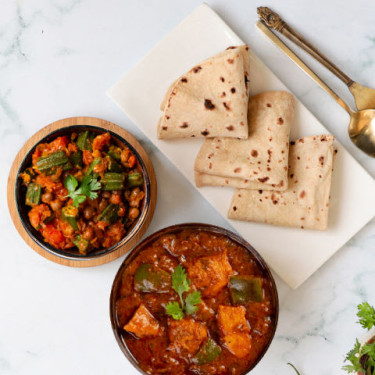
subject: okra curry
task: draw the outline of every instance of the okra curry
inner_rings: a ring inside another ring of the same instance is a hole
[[[117,290],[113,290],[115,301],[115,328],[119,339],[131,353],[140,368],[147,374],[204,374],[243,374],[253,367],[264,353],[273,337],[277,320],[277,300],[274,283],[269,272],[256,257],[241,245],[227,236],[211,231],[186,228],[176,232],[162,234],[144,247],[120,270]]]
[[[85,255],[94,250],[108,248],[116,244],[123,238],[140,215],[145,195],[143,174],[137,158],[129,148],[114,141],[108,132],[95,133],[90,131],[79,132],[57,137],[49,143],[42,143],[37,145],[32,155],[31,165],[20,174],[22,184],[26,186],[25,204],[29,207],[28,218],[31,226],[41,233],[45,242],[60,250],[73,250]]]

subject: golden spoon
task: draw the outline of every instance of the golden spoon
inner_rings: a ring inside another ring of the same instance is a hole
[[[348,130],[350,138],[355,145],[370,156],[375,157],[375,110],[371,109],[362,110],[357,112],[352,110],[321,78],[315,73],[287,46],[269,29],[263,21],[259,21],[255,24],[264,34],[309,76],[339,104],[347,111],[350,116],[350,122]]]
[[[308,42],[296,31],[284,21],[283,21],[279,15],[267,7],[258,7],[258,16],[268,27],[279,32],[305,51],[322,64],[328,69],[337,77],[346,84],[353,96],[358,110],[369,109],[375,108],[375,90],[361,85],[354,81],[344,73],[340,69]]]

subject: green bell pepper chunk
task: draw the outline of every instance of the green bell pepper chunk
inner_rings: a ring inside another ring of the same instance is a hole
[[[150,264],[144,263],[139,266],[135,274],[134,279],[134,286],[135,290],[146,293],[153,292],[163,292],[167,291],[170,287],[171,283],[171,278],[170,274],[160,269],[156,269]]]
[[[230,279],[229,286],[231,297],[234,304],[245,304],[249,302],[262,302],[263,298],[263,295],[261,279],[259,277],[249,276],[232,276]]]
[[[193,359],[193,362],[197,363],[199,365],[203,365],[213,361],[219,356],[221,352],[221,348],[213,339],[209,338],[206,343],[199,351]]]

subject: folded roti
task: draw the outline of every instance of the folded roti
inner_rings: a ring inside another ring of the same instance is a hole
[[[282,192],[272,191],[237,189],[233,195],[228,214],[229,219],[251,221],[283,226],[292,226],[307,229],[326,230],[328,226],[328,218],[331,181],[333,162],[333,145],[334,137],[330,135],[320,135],[302,138],[291,143],[289,157],[289,180],[288,189]]]
[[[197,187],[208,186],[213,186],[230,187],[247,189],[256,190],[260,189],[267,190],[275,190],[276,188],[274,186],[256,181],[252,181],[244,179],[229,177],[216,176],[203,173],[195,171],[195,182]],[[284,186],[276,189],[282,190],[280,191],[287,189],[287,184]]]
[[[259,94],[250,98],[248,109],[249,139],[244,140],[224,138],[206,139],[198,154],[195,162],[196,180],[197,186],[209,185],[238,187],[252,189],[285,190],[287,186],[288,155],[290,130],[294,115],[294,99],[292,94],[282,91],[272,91]]]
[[[162,115],[159,121],[157,132],[159,139],[195,137],[221,137],[248,138],[247,113],[249,90],[249,72],[250,58],[248,45],[236,47],[230,47],[226,50],[200,63],[174,82],[167,91],[161,105]]]

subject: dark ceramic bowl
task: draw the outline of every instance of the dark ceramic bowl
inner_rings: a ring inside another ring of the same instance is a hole
[[[269,341],[265,346],[252,366],[246,373],[250,372],[260,361],[268,349],[274,337],[276,331],[278,320],[279,310],[278,293],[274,279],[267,264],[256,250],[242,238],[236,234],[226,229],[213,225],[198,223],[188,223],[184,224],[179,224],[162,229],[149,236],[140,243],[129,252],[119,269],[115,277],[112,287],[110,298],[110,316],[112,328],[117,342],[125,356],[140,373],[147,375],[139,366],[137,361],[128,348],[124,339],[120,332],[120,328],[118,323],[116,311],[116,302],[119,289],[121,286],[122,275],[125,270],[138,255],[140,252],[160,237],[164,235],[177,233],[187,229],[208,232],[214,234],[224,235],[232,241],[246,249],[257,262],[263,273],[270,283],[271,287],[270,290],[272,303],[275,309],[275,313],[272,325],[272,330]]]
[[[98,126],[86,125],[72,125],[53,131],[43,138],[29,150],[20,165],[17,175],[15,186],[15,196],[16,206],[20,220],[27,233],[37,245],[46,251],[61,258],[69,260],[76,260],[84,262],[100,258],[117,250],[123,246],[137,234],[145,221],[150,212],[151,198],[150,176],[144,162],[134,147],[125,139],[119,135],[107,129]],[[82,255],[76,250],[60,250],[45,242],[40,232],[34,229],[29,221],[28,214],[30,208],[25,203],[26,188],[22,183],[21,178],[18,178],[19,174],[31,165],[31,159],[37,145],[41,143],[47,143],[60,136],[69,135],[74,132],[81,132],[87,130],[98,134],[106,132],[110,133],[113,141],[120,146],[126,146],[133,152],[136,157],[141,168],[144,179],[144,184],[145,198],[138,218],[119,243],[109,248],[95,250],[87,255]]]

